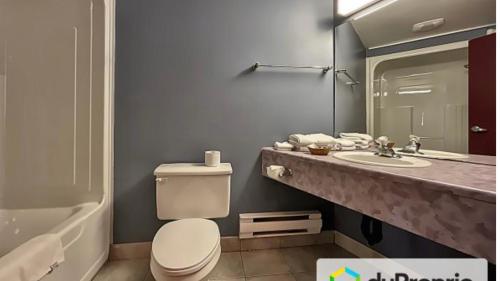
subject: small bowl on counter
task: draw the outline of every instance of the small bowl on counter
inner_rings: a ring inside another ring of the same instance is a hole
[[[327,145],[323,146],[319,146],[315,144],[314,144],[307,146],[308,149],[312,155],[318,155],[325,156],[329,154],[329,153],[332,149],[332,147]]]

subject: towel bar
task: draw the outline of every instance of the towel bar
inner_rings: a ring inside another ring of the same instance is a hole
[[[258,62],[257,62],[252,66],[252,70],[254,71],[258,69],[257,68],[261,67],[276,68],[283,68],[302,69],[315,69],[322,70],[322,73],[325,74],[329,71],[333,69],[333,66],[298,66],[284,65],[280,65],[262,64]]]
[[[348,73],[346,69],[337,69],[339,70],[335,70],[335,72],[338,76],[338,74],[344,74],[350,81],[345,83],[348,85],[356,85],[361,83],[355,79]]]

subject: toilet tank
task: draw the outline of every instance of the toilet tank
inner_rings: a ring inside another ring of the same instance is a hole
[[[174,164],[163,164],[157,167],[154,172],[156,179],[156,195],[157,215],[159,219],[207,218],[216,218],[227,217],[229,213],[230,193],[230,179],[232,172],[232,168],[230,163],[222,163],[216,167],[208,167],[203,164],[191,163],[178,163]]]

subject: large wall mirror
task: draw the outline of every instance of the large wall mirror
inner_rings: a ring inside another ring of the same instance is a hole
[[[345,16],[335,29],[335,65],[337,77],[335,91],[335,117],[336,133],[348,131],[365,131],[375,136],[386,135],[399,146],[404,146],[412,135],[419,135],[423,148],[444,151],[476,154],[495,155],[495,0],[456,0],[424,1],[404,0],[360,1],[361,8],[351,7],[341,6],[343,0],[338,0],[337,13]]]

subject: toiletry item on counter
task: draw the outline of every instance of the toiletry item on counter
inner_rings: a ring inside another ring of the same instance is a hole
[[[205,151],[205,165],[211,167],[216,167],[220,165],[220,151]]]
[[[291,144],[287,142],[275,142],[274,145],[274,149],[277,150],[286,151],[290,151],[292,150],[294,146]]]

